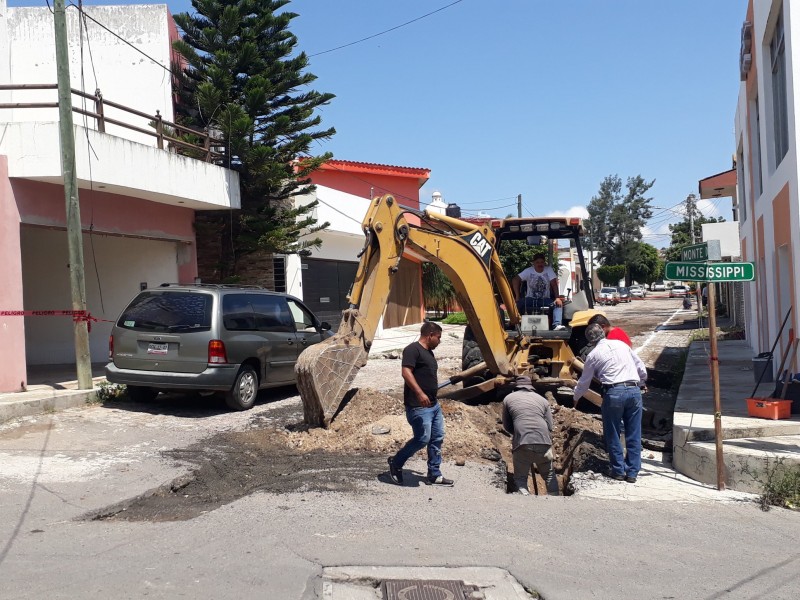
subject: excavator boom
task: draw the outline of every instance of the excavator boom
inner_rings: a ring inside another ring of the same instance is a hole
[[[476,225],[442,215],[403,209],[391,195],[374,198],[362,223],[366,241],[349,299],[350,307],[343,311],[343,319],[337,332],[332,338],[308,348],[300,355],[296,367],[297,380],[304,406],[305,421],[310,424],[327,426],[359,370],[365,363],[402,257],[433,262],[446,274],[454,286],[459,304],[467,315],[488,369],[499,375],[510,376],[515,374],[515,356],[522,347],[519,336],[511,336],[506,332],[498,300],[504,304],[511,324],[516,325],[520,320],[509,284],[503,272],[496,250],[494,234],[490,227]]]

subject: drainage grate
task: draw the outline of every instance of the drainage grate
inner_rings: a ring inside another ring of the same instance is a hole
[[[472,594],[478,590],[477,586],[465,585],[463,581],[455,580],[384,580],[381,587],[384,600],[463,600],[480,597]]]

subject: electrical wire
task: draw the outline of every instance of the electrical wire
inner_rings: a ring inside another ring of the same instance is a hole
[[[309,58],[329,53],[367,41],[396,30],[435,14],[462,2],[464,0],[456,0],[449,4],[416,18],[396,26],[349,43],[338,46],[333,48],[307,55],[310,57]]]
[[[87,152],[90,188],[89,192],[90,210],[89,240],[98,288],[101,311],[105,316],[104,300],[94,244],[94,224],[93,220],[94,210],[94,195],[92,161],[92,153],[98,158],[91,144],[89,133],[86,98],[82,95],[84,129],[87,145]],[[79,0],[79,28],[80,50],[80,72],[81,90],[85,95],[84,50],[84,34],[86,34],[86,43],[91,63],[95,85],[95,90],[99,89],[88,33],[86,27],[85,14],[82,9],[82,0]]]
[[[159,61],[149,55],[124,38],[96,19],[84,11],[82,7],[72,2],[70,2],[69,6],[73,7],[79,11],[84,17],[90,20],[115,37],[130,47],[173,76],[176,74],[169,68],[165,66]]]

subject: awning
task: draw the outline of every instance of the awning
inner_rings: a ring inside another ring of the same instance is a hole
[[[736,197],[736,192],[737,176],[736,169],[731,169],[703,179],[699,180],[699,194],[701,199],[707,199],[725,197]]]

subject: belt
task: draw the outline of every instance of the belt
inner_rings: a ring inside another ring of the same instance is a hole
[[[624,381],[626,382],[621,382],[609,384],[603,384],[602,387],[603,391],[606,391],[614,387],[639,387],[639,381]]]

